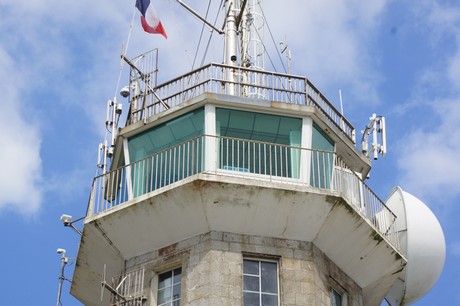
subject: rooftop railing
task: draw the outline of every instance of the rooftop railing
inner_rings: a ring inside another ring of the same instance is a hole
[[[396,217],[392,212],[379,198],[335,153],[264,142],[216,136],[202,135],[155,154],[146,158],[99,176],[94,179],[88,210],[88,216],[93,216],[123,204],[131,200],[200,173],[208,173],[307,186],[314,189],[335,192],[342,197],[383,236],[387,238],[395,247],[399,249],[398,241],[394,226]]]
[[[159,85],[155,88],[148,88],[143,92],[133,96],[131,100],[131,109],[128,120],[127,125],[150,117],[172,107],[179,105],[192,98],[207,93],[228,94],[240,97],[263,99],[290,104],[308,105],[313,106],[326,116],[329,122],[336,127],[348,138],[355,143],[355,129],[324,95],[305,77],[291,75],[212,63],[183,75],[168,82]],[[235,81],[228,80],[226,76],[231,71]]]

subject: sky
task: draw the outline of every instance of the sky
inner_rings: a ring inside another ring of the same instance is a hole
[[[56,303],[61,260],[56,248],[66,248],[69,261],[64,276],[71,278],[80,237],[60,222],[59,217],[65,213],[77,218],[84,216],[96,167],[98,145],[105,137],[105,108],[107,99],[112,99],[127,82],[127,67],[121,70],[120,55],[123,49],[130,58],[154,48],[159,48],[159,84],[180,75],[205,63],[223,61],[220,49],[223,38],[214,33],[205,57],[205,46],[211,31],[205,27],[202,43],[198,45],[203,25],[173,0],[155,0],[154,3],[169,38],[143,32],[133,1],[109,0],[91,1],[32,0],[26,1],[0,0],[0,131],[2,174],[0,178],[0,215],[2,276],[0,282],[3,305],[26,305],[25,299],[33,298],[35,305],[52,305]],[[460,147],[460,2],[452,0],[372,0],[286,0],[282,2],[266,0],[264,10],[270,31],[264,33],[271,60],[267,60],[266,70],[283,72],[280,58],[274,51],[283,40],[292,52],[292,73],[307,77],[339,108],[339,90],[342,90],[344,114],[360,133],[373,113],[386,116],[388,153],[373,164],[367,184],[384,200],[395,186],[400,186],[426,203],[439,219],[446,238],[446,262],[439,280],[432,290],[414,305],[460,305],[460,221],[460,164],[458,156]],[[68,293],[71,285],[66,281],[63,286],[62,306],[82,305]],[[186,0],[188,4],[205,16],[208,1]],[[209,20],[215,19],[218,0],[211,4]],[[125,115],[129,105],[124,102]]]

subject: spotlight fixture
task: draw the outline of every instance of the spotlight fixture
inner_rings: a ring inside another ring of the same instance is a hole
[[[85,218],[83,217],[82,217],[78,219],[73,221],[72,218],[73,220],[72,216],[66,214],[62,214],[60,218],[61,221],[65,227],[70,227],[77,232],[80,236],[82,235],[82,231],[77,228],[73,225],[73,223],[81,220]]]

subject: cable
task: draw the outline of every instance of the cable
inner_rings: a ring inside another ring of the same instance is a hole
[[[287,72],[287,70],[282,59],[282,58],[275,41],[270,27],[267,19],[265,16],[263,9],[259,1],[258,4],[258,5],[265,21],[274,45],[281,63],[286,74]],[[274,66],[272,61],[271,60],[269,55],[268,54],[268,52],[266,52],[270,60],[272,63],[272,65],[276,72],[276,68]],[[266,50],[267,50],[265,46],[264,44],[265,51]],[[257,29],[256,30],[257,32]],[[259,37],[260,39],[260,36]]]
[[[201,66],[205,65],[204,64],[205,59],[207,55],[212,37],[215,31],[213,29],[210,34],[206,48],[201,62]],[[219,17],[221,9],[223,5],[223,1],[225,0],[221,0],[221,2],[219,6],[218,12],[214,21],[214,26],[216,25],[218,17]]]
[[[267,49],[256,27],[254,27],[256,33],[264,48],[265,52],[267,55],[272,66],[276,73],[277,72],[278,72],[270,55],[266,50],[268,50]],[[265,20],[265,16],[264,14],[259,2],[259,6],[264,17]],[[282,82],[281,85],[284,88],[282,89],[286,89],[285,85]],[[279,52],[277,48],[276,49],[278,54],[280,58],[281,59],[280,53]],[[281,62],[283,66],[284,69],[286,70],[286,69],[282,61],[282,59]],[[273,35],[271,35],[272,37],[273,42],[274,42]],[[268,22],[267,25],[268,27]],[[276,47],[276,42],[275,45]],[[297,98],[296,99],[297,101]]]
[[[199,49],[201,44],[202,38],[204,31],[205,27],[205,23],[203,21],[203,23],[199,39],[199,43],[198,43],[194,58],[191,71],[192,70],[194,70],[195,64],[197,57]],[[211,3],[211,0],[209,0],[207,10],[206,12],[205,19],[207,19],[207,15],[208,16]]]
[[[274,64],[274,63],[271,58],[270,54],[266,51],[267,49],[267,48],[256,27],[254,27],[256,33],[264,48],[265,53],[266,53],[273,68],[275,72],[278,72]]]
[[[213,33],[216,32],[212,29],[211,28],[211,33],[209,37],[207,45],[201,62],[201,66],[203,66],[207,53],[208,52]],[[220,13],[220,9],[222,6],[224,0],[221,0],[221,2],[219,6],[218,12],[214,21],[214,25],[213,23],[214,27],[216,23]],[[203,22],[203,26],[202,31],[200,35],[200,41],[199,45],[200,45],[202,36],[204,29],[205,24]],[[193,70],[195,63],[196,58],[198,51],[198,47],[195,56],[195,58],[193,62],[192,70]],[[208,9],[206,14],[206,18],[208,15],[209,9],[211,2],[211,0],[210,1],[208,5]],[[188,83],[189,85],[192,81],[192,78],[189,78]],[[198,80],[199,76],[197,74],[196,80]],[[193,90],[193,94],[195,92],[196,88],[194,88]]]

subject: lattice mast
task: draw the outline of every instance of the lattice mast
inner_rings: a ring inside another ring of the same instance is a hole
[[[263,0],[249,0],[244,12],[243,17],[240,39],[241,61],[241,65],[244,67],[260,70],[265,70],[265,62],[264,57],[265,51],[264,38],[265,20],[262,12]]]

